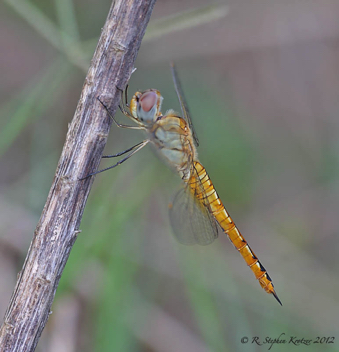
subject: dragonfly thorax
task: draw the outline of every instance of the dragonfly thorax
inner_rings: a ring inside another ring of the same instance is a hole
[[[158,90],[150,89],[143,92],[136,92],[133,97],[130,104],[130,110],[133,116],[139,121],[145,124],[149,125],[154,123],[161,114],[161,106],[163,98]]]

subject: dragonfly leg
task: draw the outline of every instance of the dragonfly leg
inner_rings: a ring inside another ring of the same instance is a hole
[[[119,105],[120,110],[126,115],[132,118],[135,118],[129,114],[128,110],[125,109],[125,105],[128,109],[129,108],[128,99],[128,93],[127,95],[128,87],[128,82],[124,90],[117,86],[116,87],[121,93],[121,100],[122,106]],[[134,67],[129,77],[128,81],[130,80],[131,76],[136,70]],[[125,93],[125,104],[123,101],[123,93]]]
[[[80,181],[85,179],[89,177],[97,174],[108,170],[113,168],[121,164],[127,160],[133,155],[140,150],[146,145],[149,143],[149,140],[142,141],[144,142],[139,143],[138,148],[137,146],[133,146],[136,147],[136,148],[124,158],[113,165],[104,169],[97,171],[87,175],[84,177],[79,179]],[[133,149],[132,147],[131,149]]]
[[[133,117],[128,111],[126,108],[126,107],[129,108],[129,106],[127,100],[127,94],[128,84],[127,84],[125,89],[124,90],[117,86],[116,87],[120,92],[120,101],[119,108],[121,112],[125,115],[129,117]],[[125,94],[125,103],[124,100],[124,92]]]
[[[128,89],[129,85],[127,83],[125,90],[124,89],[125,97],[125,106],[129,108],[128,99]]]
[[[132,116],[128,110],[129,109],[128,98],[128,89],[129,85],[127,84],[125,89],[123,91],[121,88],[117,87],[121,94],[119,108],[122,113],[126,116],[130,118],[135,121],[135,117],[133,115]],[[125,102],[124,100],[125,97]]]
[[[128,86],[129,88],[128,82],[124,90],[117,86],[115,87],[121,92],[121,96],[122,108],[120,105],[119,107],[121,111],[123,106],[124,112],[125,110],[124,114],[132,118],[134,118],[135,117],[131,116],[125,108],[125,105],[128,109],[129,108],[128,99]],[[136,70],[136,68],[133,68],[133,69],[128,80],[129,81],[131,77],[131,76]],[[123,101],[123,92],[125,95],[125,104]]]
[[[108,108],[102,100],[98,97],[97,98],[102,105],[105,109],[107,112],[109,116],[114,122],[117,126],[118,127],[122,128],[135,129],[143,129],[143,127],[139,126],[131,126],[118,123],[115,118],[111,113]],[[124,112],[122,109],[121,111],[127,116],[129,116],[129,115],[127,111]],[[119,107],[121,109],[120,104]],[[126,115],[127,113],[128,115]]]
[[[133,146],[122,152],[120,152],[116,154],[110,155],[105,155],[101,157],[103,158],[108,158],[117,157],[125,154],[134,149],[138,147],[144,143],[144,141],[141,142]]]

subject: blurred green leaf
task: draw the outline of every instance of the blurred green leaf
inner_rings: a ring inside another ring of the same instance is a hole
[[[86,55],[82,50],[79,43],[76,42],[75,29],[73,31],[70,35],[59,28],[33,4],[28,1],[16,0],[3,0],[11,7],[23,18],[43,37],[53,46],[61,52],[64,53],[70,62],[85,72],[87,72],[89,66],[89,62]],[[70,27],[68,19],[67,21],[69,27]],[[62,21],[66,23],[66,20]]]
[[[205,6],[192,9],[194,10],[185,11],[163,18],[156,20],[151,21],[147,28],[144,39],[144,41],[154,40],[155,39],[168,34],[190,28],[222,18],[227,15],[228,11],[228,6],[224,5],[217,5],[213,5]]]
[[[70,67],[64,60],[58,59],[37,78],[36,78],[3,108],[1,109],[0,116],[0,120],[8,120],[2,127],[0,133],[0,154],[1,156],[20,134],[27,125],[40,118],[44,111],[56,101],[58,97],[56,93],[60,85],[65,83],[64,81],[69,73]],[[11,119],[7,119],[9,115]]]
[[[79,45],[80,41],[80,37],[79,30],[77,24],[75,12],[74,4],[72,0],[56,0],[54,1],[61,29],[62,40],[67,44],[68,41],[73,41],[73,44]]]

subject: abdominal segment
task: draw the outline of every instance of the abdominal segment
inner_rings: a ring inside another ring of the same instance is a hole
[[[196,160],[193,165],[193,171],[188,183],[194,196],[206,207],[207,207],[217,222],[244,259],[253,272],[256,278],[259,282],[262,288],[268,293],[272,293],[281,305],[281,303],[275,292],[271,279],[267,272],[249,246],[247,242],[242,235],[227,212],[214,187],[204,167]]]

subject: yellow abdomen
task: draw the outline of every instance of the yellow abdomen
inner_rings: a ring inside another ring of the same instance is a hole
[[[262,265],[236,226],[234,222],[226,210],[215,189],[204,167],[197,161],[195,161],[193,167],[193,171],[188,183],[194,196],[206,207],[213,216],[224,232],[242,256],[255,275],[261,286],[266,292],[272,294],[281,305],[281,303],[276,293],[271,279],[266,270]]]

